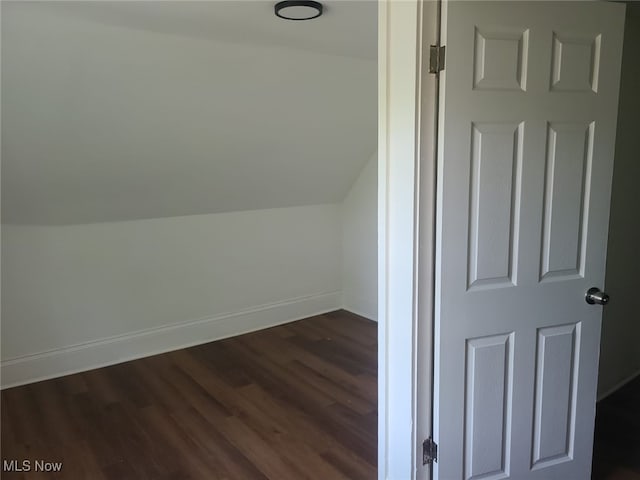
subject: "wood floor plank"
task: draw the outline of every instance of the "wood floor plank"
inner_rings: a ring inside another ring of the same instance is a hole
[[[363,415],[375,410],[376,406],[374,402],[369,401],[367,398],[363,398],[356,389],[351,389],[340,382],[332,379],[321,374],[301,362],[293,361],[290,365],[291,369],[299,378],[303,378],[314,385],[336,401],[352,409],[358,413]]]
[[[174,415],[175,419],[197,444],[199,450],[206,451],[214,463],[220,466],[225,476],[231,479],[240,478],[263,480],[267,478],[245,455],[225,438],[212,424],[195,409],[191,408],[178,416]]]
[[[3,472],[2,479],[36,479],[145,480],[368,480],[376,477],[377,449],[377,324],[339,310],[250,334],[34,384],[5,390],[0,394],[2,459],[61,461],[65,464],[61,473]]]
[[[244,366],[253,381],[265,387],[272,395],[282,398],[294,399],[296,404],[300,403],[312,409],[321,408],[336,401],[316,386],[303,379],[298,378],[286,365],[280,365],[267,358],[259,356],[260,360],[257,364],[254,360],[256,353],[246,346],[242,340],[229,345],[228,355],[233,361]]]
[[[376,468],[358,457],[348,450],[333,447],[328,451],[323,453],[322,456],[330,463],[345,474],[350,479],[376,479]]]
[[[265,441],[254,429],[250,427],[240,418],[233,416],[225,420],[220,427],[224,435],[254,463],[269,479],[286,478],[309,478],[303,470],[304,466],[298,466],[298,462],[292,462],[285,453],[279,450],[275,441]],[[275,431],[271,440],[276,440],[278,435]]]

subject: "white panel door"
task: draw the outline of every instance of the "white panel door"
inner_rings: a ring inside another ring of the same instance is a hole
[[[441,76],[437,223],[434,436],[439,445],[439,460],[434,469],[436,479],[590,479],[590,474],[602,306],[585,303],[585,292],[591,287],[603,287],[625,6],[607,2],[451,2],[444,3],[442,44],[446,46],[446,67]]]

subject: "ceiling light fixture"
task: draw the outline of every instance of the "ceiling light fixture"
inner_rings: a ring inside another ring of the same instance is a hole
[[[311,0],[286,0],[280,2],[275,5],[275,15],[281,18],[289,20],[309,20],[319,17],[323,12],[323,7],[321,3]]]

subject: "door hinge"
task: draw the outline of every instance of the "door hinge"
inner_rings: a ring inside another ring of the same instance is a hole
[[[430,436],[428,439],[424,440],[423,445],[423,465],[431,464],[435,461],[436,463],[438,459],[438,446],[436,442]]]
[[[444,70],[445,66],[445,46],[432,45],[430,46],[429,69],[429,73],[436,74]]]

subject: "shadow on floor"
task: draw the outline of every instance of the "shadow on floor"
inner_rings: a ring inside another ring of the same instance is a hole
[[[640,480],[640,377],[637,378],[597,404],[594,445],[592,480]]]

